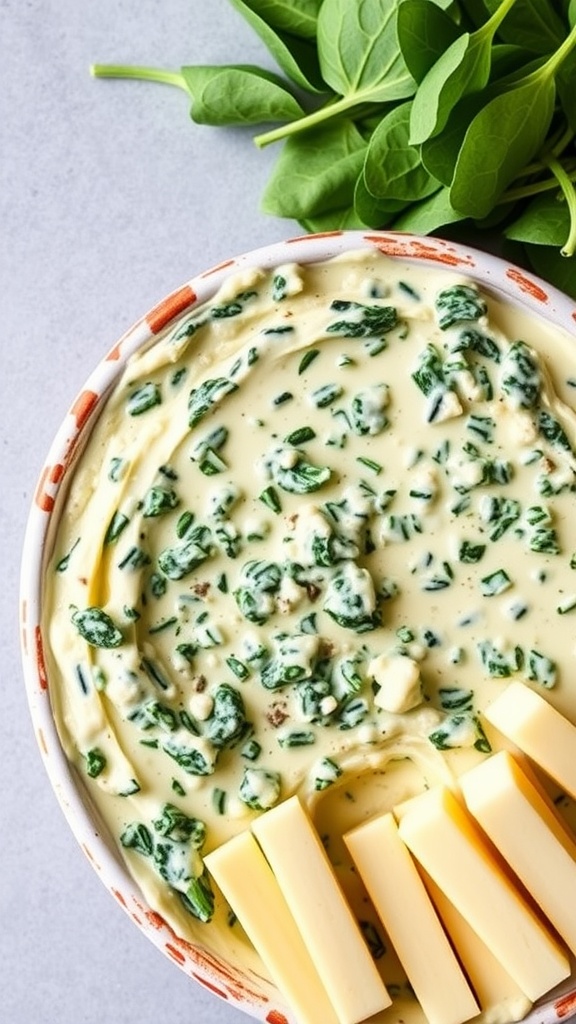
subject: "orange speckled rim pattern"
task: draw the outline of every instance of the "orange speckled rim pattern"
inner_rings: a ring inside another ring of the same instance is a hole
[[[148,906],[83,795],[83,790],[60,745],[52,713],[43,648],[41,605],[44,567],[49,553],[56,499],[71,470],[75,455],[108,393],[134,352],[151,342],[176,316],[211,297],[230,274],[253,267],[271,268],[289,262],[308,263],[327,259],[357,249],[377,249],[386,255],[426,267],[439,266],[465,274],[495,296],[547,320],[576,335],[576,303],[535,276],[496,257],[445,240],[390,232],[343,231],[298,237],[244,253],[195,276],[155,306],[126,333],[103,358],[72,405],[51,446],[36,489],[28,521],[21,572],[20,625],[23,666],[29,706],[40,751],[53,788],[76,839],[110,893],[148,938],[188,975],[221,998],[266,1024],[297,1024],[277,990],[262,977],[234,968],[196,944],[179,937],[161,916]],[[554,1024],[576,1014],[576,975],[533,1009],[525,1019],[525,1024]]]

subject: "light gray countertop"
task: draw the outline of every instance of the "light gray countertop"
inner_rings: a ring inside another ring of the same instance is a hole
[[[190,980],[142,936],[106,891],[68,829],[45,774],[28,713],[18,645],[18,573],[25,522],[38,475],[54,433],[89,372],[125,330],[159,300],[196,273],[236,253],[299,233],[298,225],[264,217],[258,203],[275,154],[256,150],[249,131],[197,127],[188,120],[188,98],[178,90],[150,84],[96,81],[88,74],[91,61],[179,66],[188,63],[263,62],[266,51],[226,0],[0,0],[0,402],[1,456],[0,540],[5,576],[0,593],[2,630],[0,742],[0,951],[0,1021],[7,1024],[154,1024],[158,1021],[233,1024],[249,1019]]]

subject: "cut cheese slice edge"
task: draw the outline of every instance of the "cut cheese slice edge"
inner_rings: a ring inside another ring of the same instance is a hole
[[[350,908],[342,892],[316,830],[298,798],[292,797],[268,811],[253,822],[252,829],[271,867],[300,930],[303,939],[342,1024],[355,1024],[391,1005],[391,999],[374,963]]]
[[[420,866],[420,873],[424,883],[470,981],[482,1010],[490,1011],[495,1007],[499,1007],[504,1018],[511,1021],[519,1021],[526,1015],[532,1006],[532,1002],[505,970],[499,961],[476,933],[467,921],[447,898],[445,894]]]
[[[479,1012],[479,1007],[443,929],[408,849],[400,838],[393,814],[387,813],[345,834],[344,840],[418,1000],[430,1024],[461,1024]]]
[[[576,954],[576,916],[574,909],[576,898],[576,842],[570,851],[564,828],[556,819],[552,809],[509,752],[501,751],[462,775],[459,781],[468,808],[572,952]]]
[[[450,790],[445,787],[437,787],[414,799],[402,815],[398,832],[413,854],[515,981],[531,1000],[537,999],[570,975],[570,965],[566,954],[519,892],[492,854],[473,821]]]
[[[290,1004],[300,1024],[338,1024],[338,1018],[306,948],[277,882],[260,848],[250,832],[244,832],[233,838],[205,857],[205,864],[242,925],[274,982]]]
[[[576,747],[576,727],[544,698],[522,682],[514,681],[506,689],[483,713],[486,719],[526,754],[572,797],[576,799],[576,759],[573,754]]]

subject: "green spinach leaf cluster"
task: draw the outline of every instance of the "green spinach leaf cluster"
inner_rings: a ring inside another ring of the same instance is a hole
[[[462,224],[469,240],[512,245],[514,256],[576,298],[575,263],[568,259],[576,249],[576,0],[229,0],[266,46],[276,70],[244,64],[186,66],[176,71],[118,65],[93,65],[95,76],[149,79],[177,86],[191,96],[191,118],[202,125],[261,125],[255,141],[258,146],[283,143],[261,201],[266,214],[297,220],[307,232],[352,228],[386,228],[423,234],[447,233]]]

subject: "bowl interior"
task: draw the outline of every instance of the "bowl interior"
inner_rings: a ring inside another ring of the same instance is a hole
[[[39,480],[29,518],[22,566],[21,589],[21,636],[27,695],[36,735],[49,778],[71,829],[106,887],[147,937],[191,977],[254,1017],[275,1024],[293,1024],[293,1019],[278,992],[264,977],[235,968],[198,942],[185,941],[148,905],[133,882],[83,784],[62,751],[52,712],[41,625],[43,584],[46,561],[50,555],[58,517],[76,461],[111,388],[134,352],[150,345],[172,320],[210,298],[229,275],[251,267],[271,268],[288,262],[309,263],[363,248],[375,248],[396,259],[428,267],[441,267],[464,274],[490,292],[533,317],[540,317],[574,335],[576,326],[576,304],[532,275],[497,258],[451,242],[388,232],[352,232],[296,238],[243,254],[195,276],[153,308],[120,339],[87,379],[85,386],[74,401],[51,446]],[[546,1009],[538,1011],[538,1021],[555,1020],[564,1015],[575,984],[570,985],[561,1008],[549,1000]]]

